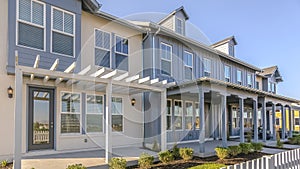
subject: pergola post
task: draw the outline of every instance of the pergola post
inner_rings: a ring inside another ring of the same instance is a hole
[[[242,143],[246,142],[244,140],[244,100],[243,98],[239,98],[239,103],[240,119],[240,142]]]
[[[222,106],[221,104],[222,110],[222,145],[223,147],[227,147],[227,105],[226,107],[227,103],[227,97],[225,94],[222,98],[221,96],[222,101],[221,102]]]
[[[282,139],[285,139],[286,129],[286,115],[285,108],[282,104],[281,107],[281,111],[282,125],[282,130],[280,131],[282,131],[281,135]]]
[[[201,153],[205,153],[205,144],[204,146],[205,142],[205,121],[204,104],[204,92],[202,88],[203,87],[200,87],[199,94],[199,111],[200,123],[199,144],[199,152]]]
[[[106,87],[106,104],[105,119],[106,123],[105,144],[105,162],[108,163],[112,156],[112,149],[111,138],[112,128],[111,124],[112,118],[111,114],[112,108],[111,110],[112,104],[112,83],[108,83]]]
[[[166,134],[167,123],[166,114],[166,110],[167,104],[166,106],[167,98],[166,89],[161,92],[161,151],[163,151],[167,150],[167,144],[166,146],[167,141]]]
[[[292,115],[292,111],[290,106],[288,107],[289,119],[289,137],[291,138],[293,134],[293,123],[292,118],[293,120]]]
[[[254,142],[256,142],[257,144],[258,140],[258,122],[257,107],[257,101],[255,100],[253,100],[253,112],[254,124],[253,128],[254,132]]]
[[[272,118],[273,130],[273,134],[272,132],[273,136],[273,140],[274,140],[278,139],[275,137],[277,137],[276,128],[276,104],[273,103],[272,106]]]

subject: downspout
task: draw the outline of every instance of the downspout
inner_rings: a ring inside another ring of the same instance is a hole
[[[155,51],[156,53],[155,48],[155,37],[160,31],[160,27],[158,27],[158,29],[154,34],[152,38],[152,43],[153,57],[152,61],[153,71],[153,78],[157,77],[155,75],[156,70],[155,69],[155,58],[156,56]]]
[[[143,126],[142,124],[143,130],[143,147],[147,147],[145,145],[145,93],[143,91],[141,98],[142,96],[141,102],[142,106],[143,122]],[[143,49],[142,56],[142,62],[143,66],[142,70],[141,74],[142,72],[142,77],[144,77],[144,42],[149,36],[149,32],[148,30],[145,36],[142,40],[142,51]]]

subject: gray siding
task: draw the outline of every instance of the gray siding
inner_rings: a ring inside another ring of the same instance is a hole
[[[174,20],[174,16],[173,16],[169,18],[168,19],[161,23],[161,25],[169,29],[174,30],[174,23],[175,25]]]
[[[59,65],[57,70],[61,71],[66,69],[72,62],[77,61],[77,68],[80,68],[80,59],[81,37],[81,1],[77,0],[63,0],[65,1],[57,0],[43,0],[44,3],[46,3],[46,18],[45,29],[46,33],[45,42],[46,46],[45,51],[37,50],[24,47],[18,46],[16,42],[16,7],[17,3],[16,0],[9,0],[8,6],[9,10],[8,11],[9,18],[8,22],[9,38],[8,36],[9,46],[7,71],[10,75],[10,73],[14,73],[15,57],[15,50],[18,50],[19,58],[19,64],[26,66],[33,66],[36,56],[36,55],[40,55],[40,62],[39,67],[49,69],[56,59],[59,58]],[[75,58],[71,57],[54,54],[50,52],[51,42],[51,10],[51,5],[71,12],[75,14]]]

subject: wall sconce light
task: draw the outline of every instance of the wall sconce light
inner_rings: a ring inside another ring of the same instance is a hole
[[[136,101],[133,97],[131,100],[131,105],[134,106],[136,102]]]
[[[8,90],[7,88],[8,98],[12,98],[13,96],[13,90],[11,86],[9,86]]]

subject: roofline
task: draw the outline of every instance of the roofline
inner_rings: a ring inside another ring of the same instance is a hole
[[[160,24],[167,20],[169,18],[177,12],[181,10],[182,10],[185,16],[186,20],[190,19],[189,18],[188,14],[186,13],[183,6],[182,6],[178,8],[173,11],[165,17],[158,22],[157,24]]]
[[[209,46],[214,47],[216,47],[224,44],[230,41],[231,40],[235,41],[234,42],[234,45],[237,45],[238,44],[234,36],[232,36],[227,38],[226,38],[211,45]]]
[[[131,21],[132,23],[137,24],[141,26],[148,27],[155,29],[159,29],[163,32],[178,39],[183,40],[189,43],[201,48],[218,55],[223,57],[224,58],[232,61],[245,66],[253,70],[257,71],[261,71],[261,69],[257,67],[247,63],[229,55],[219,51],[209,46],[202,44],[202,43],[186,37],[168,29],[162,26],[152,22],[143,22],[137,21],[139,22],[133,21]]]

